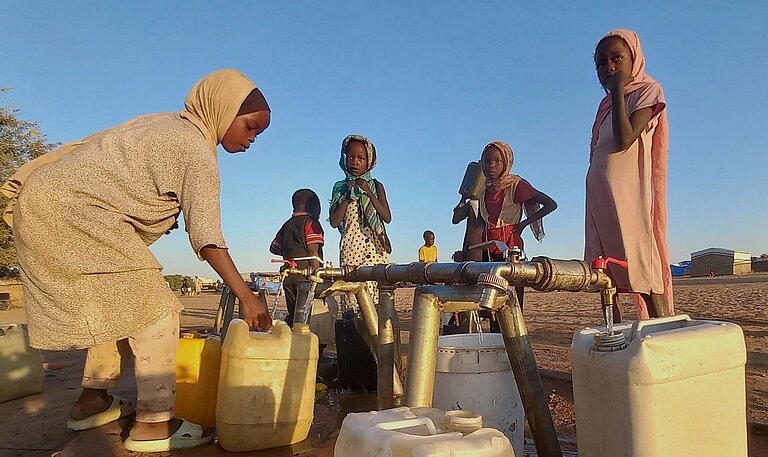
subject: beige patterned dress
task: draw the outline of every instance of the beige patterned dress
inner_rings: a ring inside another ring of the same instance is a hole
[[[196,254],[206,245],[226,247],[220,227],[219,180],[216,152],[196,126],[176,113],[145,116],[101,133],[57,161],[40,167],[32,173],[23,187],[13,211],[15,240],[19,255],[32,347],[50,350],[79,349],[122,339],[146,327],[181,306],[161,275],[161,266],[147,247],[171,228],[182,211],[191,244]]]

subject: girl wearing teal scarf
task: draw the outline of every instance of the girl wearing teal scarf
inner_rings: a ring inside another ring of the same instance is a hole
[[[330,222],[332,227],[338,228],[342,236],[341,248],[342,264],[356,265],[388,263],[387,253],[391,253],[391,245],[386,233],[384,224],[391,222],[391,213],[386,197],[384,186],[378,181],[372,178],[370,171],[375,167],[377,160],[375,147],[369,139],[360,135],[349,135],[343,141],[339,165],[345,173],[345,179],[334,183],[330,205]]]

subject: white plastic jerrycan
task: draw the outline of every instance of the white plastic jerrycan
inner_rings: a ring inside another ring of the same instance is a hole
[[[388,410],[348,414],[344,420],[334,450],[334,457],[451,457],[456,456],[491,457],[514,457],[515,453],[508,438],[498,430],[482,427],[481,415],[465,411],[456,412],[446,417],[446,412],[435,408],[414,408],[402,407]]]
[[[624,334],[624,344],[605,344],[604,327],[583,329],[575,334],[571,349],[572,371],[579,457],[643,457],[650,456],[745,457],[747,453],[745,378],[746,351],[742,331],[738,325],[726,322],[693,320],[686,314],[615,325],[614,332]]]

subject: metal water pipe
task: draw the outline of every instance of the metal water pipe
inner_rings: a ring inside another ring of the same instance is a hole
[[[471,285],[457,286],[422,285],[416,288],[411,328],[411,351],[408,361],[405,395],[407,406],[431,406],[441,312],[473,311],[483,307],[496,310],[508,354],[539,455],[549,457],[562,456],[530,342],[519,305],[514,294],[509,293],[510,286],[531,287],[540,291],[583,291],[595,287],[600,288],[603,305],[612,304],[616,289],[604,268],[594,267],[580,260],[562,260],[538,257],[528,261],[521,260],[518,255],[512,255],[507,262],[417,263],[319,269],[314,272],[318,277],[337,278],[355,282],[375,281],[385,285],[408,282],[419,284],[451,283]],[[376,326],[380,347],[384,347],[392,339]],[[382,396],[387,395],[387,382],[381,382]],[[375,310],[367,321],[371,334]],[[380,380],[396,378],[380,372]],[[385,362],[379,358],[379,370]],[[392,351],[386,351],[389,360]],[[395,365],[388,360],[386,366]]]

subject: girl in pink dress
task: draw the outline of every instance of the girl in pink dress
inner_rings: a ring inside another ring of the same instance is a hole
[[[628,269],[610,265],[610,273],[620,292],[635,292],[638,319],[663,316],[673,313],[671,275],[666,235],[666,195],[668,136],[664,94],[661,85],[644,72],[645,61],[637,33],[627,30],[613,30],[598,42],[594,57],[598,78],[607,94],[600,103],[592,131],[590,162],[586,183],[585,258],[589,262],[599,256],[627,259]]]

